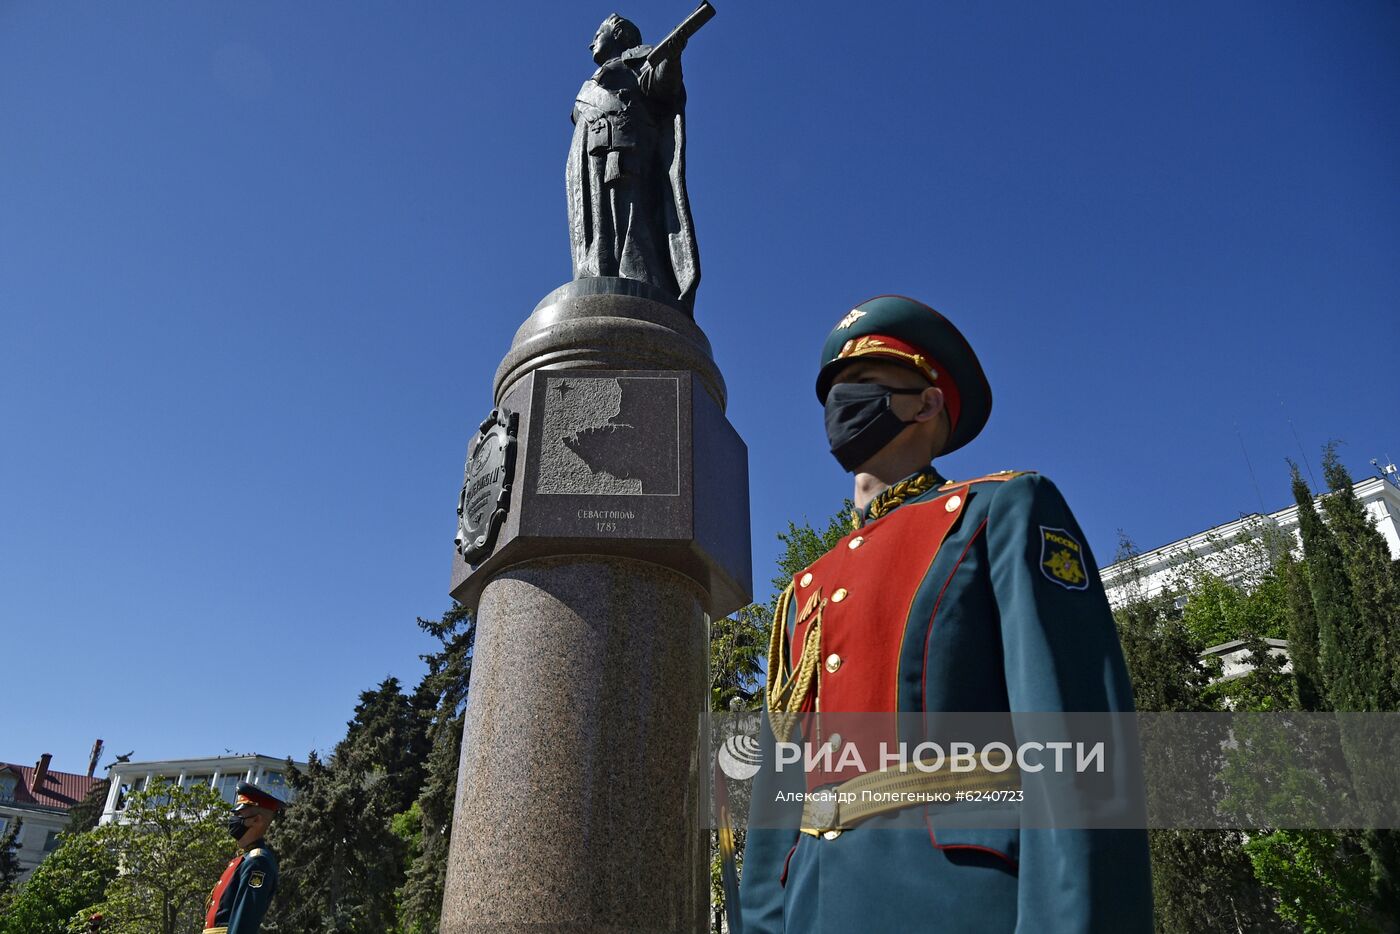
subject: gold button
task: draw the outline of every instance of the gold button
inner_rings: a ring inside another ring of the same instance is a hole
[[[945,506],[946,511],[951,512],[955,512],[960,506],[962,502],[960,496],[956,495],[949,498]]]
[[[861,536],[857,536],[848,543],[848,549],[853,550],[861,546],[864,542],[864,538]]]
[[[809,586],[813,578],[813,574],[809,573],[804,573],[799,582],[799,585],[803,587]]]
[[[825,665],[827,671],[833,673],[839,669],[843,660],[838,654],[833,653],[826,658]]]
[[[832,733],[829,738],[829,744],[832,748],[834,750],[839,748],[842,742],[842,738],[839,733]]]
[[[840,836],[843,831],[838,829],[826,830],[822,835],[825,840],[833,840]]]
[[[832,594],[831,601],[834,603],[842,602],[848,594],[848,591],[844,588],[839,588]]]

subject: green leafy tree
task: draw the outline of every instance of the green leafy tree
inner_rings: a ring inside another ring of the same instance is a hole
[[[1189,588],[1189,595],[1183,611],[1183,622],[1196,643],[1203,648],[1251,636],[1263,638],[1286,638],[1289,613],[1287,584],[1279,574],[1270,571],[1259,580],[1246,587],[1209,572],[1196,575]]]
[[[107,886],[102,901],[87,907],[78,919],[70,922],[70,932],[86,931],[83,918],[100,911],[105,917],[104,931],[114,934],[181,934],[201,927],[210,890],[237,848],[226,829],[227,804],[207,785],[181,787],[165,780],[156,780],[149,788],[132,794],[121,820],[102,825],[84,835],[111,854],[121,870]]]
[[[758,704],[772,613],[761,604],[749,604],[730,616],[712,622],[710,636],[711,710],[728,711],[732,709],[754,709]]]
[[[69,922],[78,918],[81,910],[100,901],[109,884],[117,876],[117,854],[91,833],[62,836],[58,847],[50,853],[28,878],[9,894],[0,898],[0,934],[68,934]]]
[[[426,776],[410,814],[416,814],[416,841],[411,837],[406,841],[409,862],[399,898],[398,918],[403,934],[429,934],[438,930],[445,880],[463,728],[463,715],[469,688],[476,631],[474,617],[457,604],[438,620],[418,620],[419,627],[441,643],[438,650],[422,657],[429,667],[419,690],[435,700],[425,730],[428,746]],[[413,818],[401,819],[397,830],[411,829]]]
[[[1363,933],[1378,930],[1369,911],[1371,878],[1369,858],[1342,834],[1325,831],[1301,831],[1283,830],[1253,839],[1244,845],[1258,878],[1280,895],[1276,908],[1278,915],[1309,934]]]

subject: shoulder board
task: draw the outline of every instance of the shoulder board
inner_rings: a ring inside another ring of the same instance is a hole
[[[265,849],[260,847],[250,850],[245,856],[245,858],[252,859],[261,856],[267,855],[268,851]]]
[[[950,481],[942,485],[941,490],[983,482],[1007,481],[1023,475],[1035,473],[1035,471],[1025,470],[1004,470],[972,479],[960,481]]]

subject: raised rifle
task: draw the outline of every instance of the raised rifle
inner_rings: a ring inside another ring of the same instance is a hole
[[[649,52],[646,61],[648,66],[655,68],[663,61],[677,57],[681,48],[701,27],[716,15],[716,9],[706,0],[702,0],[699,7]]]

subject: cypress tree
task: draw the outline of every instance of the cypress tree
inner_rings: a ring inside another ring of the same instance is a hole
[[[425,734],[427,744],[426,777],[416,801],[420,830],[418,849],[412,853],[399,901],[399,924],[404,934],[429,934],[438,930],[454,808],[465,705],[469,689],[475,634],[475,620],[463,607],[455,605],[438,621],[419,619],[418,626],[441,643],[439,651],[422,656],[429,667],[416,695],[434,701]]]
[[[1400,709],[1397,694],[1397,664],[1393,654],[1400,646],[1400,590],[1396,589],[1389,549],[1355,494],[1351,479],[1336,454],[1335,445],[1328,444],[1323,456],[1323,470],[1330,490],[1321,503],[1341,557],[1351,599],[1347,608],[1350,625],[1342,642],[1347,655],[1354,710],[1384,712]],[[1382,917],[1400,918],[1400,835],[1394,831],[1369,829],[1360,834],[1360,843],[1371,861],[1375,907]],[[1354,784],[1364,800],[1383,800],[1393,794],[1394,775],[1378,774],[1371,751],[1383,738],[1366,722],[1348,724],[1343,737]]]
[[[19,875],[20,869],[17,851],[19,849],[18,836],[23,824],[22,820],[16,819],[4,835],[0,837],[0,901],[4,898],[5,894],[12,888]]]
[[[1259,885],[1244,847],[1245,835],[1235,830],[1156,829],[1148,831],[1156,930],[1162,934],[1194,934],[1198,931],[1226,929],[1243,932],[1276,932],[1293,930],[1275,915],[1273,895]],[[1113,612],[1133,688],[1135,706],[1139,711],[1209,712],[1219,709],[1206,666],[1199,659],[1200,646],[1193,638],[1177,602],[1178,593],[1167,591],[1150,598],[1134,598]],[[1174,744],[1169,736],[1150,734],[1144,722],[1144,740],[1166,759],[1153,764],[1184,774],[1210,774],[1218,762],[1176,761],[1177,756],[1201,756],[1194,743]],[[1191,798],[1198,794],[1217,795],[1213,789],[1156,785],[1148,787]],[[1134,562],[1137,552],[1130,540],[1122,538],[1116,561]],[[1211,803],[1177,798],[1171,803],[1202,810],[1215,806]],[[1170,730],[1173,722],[1161,718],[1151,721],[1155,728]],[[1164,809],[1165,805],[1154,798],[1149,800],[1149,811]]]
[[[86,832],[96,827],[103,812],[110,785],[110,779],[102,779],[94,784],[84,799],[70,810],[68,822],[64,832],[70,834]]]
[[[1397,673],[1396,654],[1400,647],[1400,593],[1397,589],[1388,546],[1356,495],[1350,478],[1336,454],[1334,444],[1324,450],[1323,467],[1330,492],[1322,498],[1322,506],[1342,559],[1351,597],[1351,623],[1345,645],[1349,665],[1356,671],[1355,693],[1362,705],[1354,709],[1376,711],[1394,711],[1400,708],[1396,689]]]
[[[395,929],[397,892],[404,879],[406,843],[391,830],[394,817],[410,806],[424,771],[423,763],[412,758],[422,746],[422,724],[415,713],[413,701],[402,693],[397,679],[390,677],[373,690],[363,692],[345,736],[325,762],[312,751],[305,771],[289,767],[289,780],[298,797],[268,838],[281,857],[280,889],[263,927],[271,934],[319,934],[324,931],[375,934]]]
[[[1289,611],[1287,633],[1299,708],[1305,711],[1322,711],[1328,708],[1319,663],[1318,625],[1306,565],[1293,557],[1291,553],[1281,555],[1279,572],[1286,585]]]
[[[1296,464],[1291,463],[1293,493],[1299,509],[1298,517],[1316,626],[1318,651],[1317,669],[1328,707],[1340,711],[1362,710],[1364,674],[1351,666],[1350,611],[1352,603],[1350,585],[1341,551],[1335,537],[1315,508],[1313,495],[1303,480]]]
[[[347,725],[347,734],[341,745],[344,750],[355,750],[355,759],[371,772],[383,775],[387,788],[387,805],[395,813],[406,811],[416,798],[425,777],[428,748],[423,710],[424,700],[421,689],[411,698],[404,695],[397,677],[388,677],[374,690],[362,692],[353,718]]]

